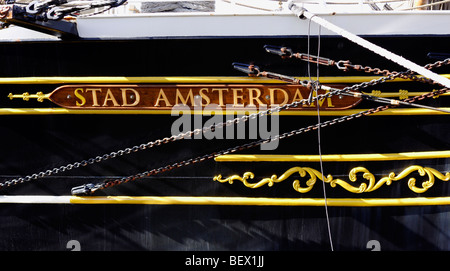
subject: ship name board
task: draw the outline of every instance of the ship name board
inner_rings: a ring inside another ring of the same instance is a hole
[[[49,97],[51,101],[63,107],[77,109],[170,109],[176,105],[185,105],[194,108],[216,105],[222,107],[229,106],[237,108],[250,107],[267,107],[273,105],[283,105],[308,99],[311,91],[307,88],[300,85],[83,85],[72,85],[57,88]],[[360,102],[360,98],[352,97],[340,97],[335,95],[319,101],[319,106],[324,109],[335,110],[350,108]],[[314,102],[310,104],[304,104],[292,110],[313,109],[317,106]],[[329,90],[319,90],[317,94],[325,94]],[[313,92],[313,96],[318,95]]]

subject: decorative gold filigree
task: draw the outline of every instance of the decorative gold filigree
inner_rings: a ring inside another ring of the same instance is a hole
[[[376,190],[385,185],[390,185],[394,181],[398,181],[417,171],[420,176],[427,175],[428,179],[422,182],[422,187],[417,187],[415,178],[411,177],[408,181],[408,186],[411,191],[418,193],[423,193],[433,186],[435,182],[435,178],[445,181],[450,181],[450,172],[443,174],[432,168],[414,165],[405,169],[397,175],[393,172],[382,178],[377,181],[375,177],[370,171],[363,167],[357,167],[352,169],[349,173],[349,182],[341,179],[336,179],[331,175],[324,176],[318,171],[312,168],[306,167],[294,167],[289,169],[279,177],[273,175],[269,178],[265,178],[255,183],[248,182],[249,179],[252,179],[256,176],[251,172],[245,172],[242,177],[238,175],[233,175],[223,180],[221,175],[215,176],[213,180],[223,183],[227,182],[232,184],[234,180],[240,180],[246,187],[253,188],[258,188],[266,184],[270,187],[275,183],[281,182],[287,179],[293,174],[298,173],[302,178],[308,175],[309,178],[306,182],[306,187],[302,187],[299,180],[294,180],[293,187],[297,192],[304,193],[309,192],[313,187],[317,179],[321,180],[326,183],[329,183],[332,188],[338,185],[350,192],[355,193],[371,192]],[[358,178],[358,173],[363,173],[362,177],[368,181],[368,183],[362,183],[358,186],[354,186],[350,182],[355,183]]]
[[[43,92],[38,92],[35,94],[30,94],[27,92],[26,92],[22,94],[15,94],[9,93],[8,97],[12,100],[12,99],[19,98],[23,99],[25,101],[29,101],[31,97],[31,99],[37,99],[38,102],[43,102],[44,99],[49,99],[49,95],[51,94],[43,94]]]

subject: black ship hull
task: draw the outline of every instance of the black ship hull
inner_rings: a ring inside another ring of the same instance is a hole
[[[320,133],[315,129],[279,141],[275,149],[263,150],[259,146],[233,153],[252,156],[273,155],[284,160],[272,158],[251,160],[244,156],[231,160],[210,159],[130,182],[96,191],[92,199],[115,198],[115,204],[98,201],[59,203],[1,203],[0,216],[3,223],[0,239],[0,250],[68,250],[70,240],[76,240],[84,250],[331,250],[324,201],[326,196],[331,237],[334,250],[370,250],[373,239],[385,250],[449,250],[448,235],[450,186],[448,182],[449,158],[445,151],[450,149],[448,114],[428,110],[406,111],[407,107],[394,107],[382,113],[350,119],[320,129]],[[266,70],[292,76],[316,78],[316,66],[299,60],[278,58],[265,52],[263,46],[267,44],[287,46],[299,51],[317,53],[318,38],[302,37],[278,37],[274,38],[168,39],[105,41],[93,40],[50,42],[1,43],[0,50],[4,67],[0,72],[3,79],[1,105],[10,110],[1,117],[1,178],[3,182],[127,148],[170,136],[172,124],[180,117],[168,114],[96,113],[40,113],[23,109],[52,109],[56,106],[49,101],[39,102],[8,99],[8,93],[39,92],[48,93],[72,79],[54,79],[65,77],[77,78],[78,84],[89,84],[93,77],[116,78],[190,78],[194,81],[234,78],[244,76],[230,66],[234,62],[253,63]],[[247,143],[254,139],[207,139],[203,137],[177,141],[61,173],[1,189],[5,198],[16,196],[71,196],[71,187],[117,179]],[[437,61],[428,57],[429,53],[447,53],[450,40],[448,36],[367,37],[365,38],[421,65]],[[396,71],[404,71],[400,67],[342,38],[323,36],[320,40],[320,55],[335,60],[349,60],[354,63]],[[398,80],[364,88],[365,93],[376,89],[387,92],[403,90],[414,93],[429,92],[442,87],[408,80]],[[319,123],[316,111],[311,109],[309,115],[289,114],[279,116],[279,134]],[[320,67],[320,77],[348,78],[349,85],[365,76],[379,77],[359,71],[343,72],[332,67]],[[249,171],[255,178],[246,179],[250,184],[275,175],[278,182],[251,189],[242,180]],[[448,96],[423,100],[421,104],[441,108],[447,108]],[[321,112],[320,122],[351,114],[346,110]],[[363,101],[351,110],[363,110],[380,106],[375,101]],[[321,172],[338,183],[324,182],[314,172]],[[440,74],[450,74],[450,67],[445,66],[432,70]],[[35,77],[35,82],[15,82],[10,78],[26,78]],[[300,192],[293,187],[294,180],[299,180]],[[383,159],[370,159],[371,155],[385,155]],[[370,175],[379,186],[370,187]],[[356,170],[356,181],[350,177],[351,170]],[[122,196],[143,201],[127,202]],[[212,116],[202,116],[202,126]],[[360,155],[353,159],[345,159],[350,154]],[[230,182],[226,179],[234,175],[238,176]],[[343,155],[336,160],[330,155]],[[382,203],[391,199],[397,203]]]

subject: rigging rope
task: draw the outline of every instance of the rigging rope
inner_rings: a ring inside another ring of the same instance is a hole
[[[323,163],[322,157],[321,134],[321,125],[320,106],[318,102],[316,106],[317,110],[317,126],[318,124],[317,133],[317,137],[319,158],[320,170],[323,179],[325,179]],[[322,182],[322,186],[324,201],[324,206],[327,225],[327,231],[330,244],[330,250],[334,252],[334,249],[331,231],[331,227],[328,210],[328,206],[326,189],[325,182]],[[321,26],[319,25],[318,35],[317,54],[317,58],[320,59],[321,37]],[[308,25],[308,47],[307,54],[310,55],[310,41],[311,19]],[[316,82],[319,82],[320,67],[320,63],[316,62]],[[310,93],[310,97],[314,91],[317,97],[319,87],[319,83],[317,84],[313,84],[313,88]],[[311,77],[311,62],[308,62],[308,74],[310,82],[313,81]]]
[[[295,15],[301,19],[307,18],[324,27],[331,31],[340,35],[357,44],[402,66],[419,74],[429,78],[442,85],[450,89],[450,80],[444,77],[422,67],[413,62],[395,54],[358,36],[346,30],[341,28],[318,16],[317,15],[307,11],[306,9],[298,6],[295,3],[291,2],[289,4],[289,8]]]

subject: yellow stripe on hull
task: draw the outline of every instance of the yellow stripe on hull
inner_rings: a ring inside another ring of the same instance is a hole
[[[178,197],[140,196],[136,197],[124,196],[114,196],[98,197],[94,196],[92,197],[72,197],[69,203],[76,204],[139,204],[162,205],[239,205],[262,206],[324,206],[326,200],[322,198],[265,198],[243,197]],[[358,207],[393,206],[409,206],[432,205],[450,205],[450,197],[419,197],[417,198],[326,198],[327,206]]]
[[[445,151],[414,152],[412,152],[376,154],[333,154],[318,156],[320,155],[268,155],[234,154],[222,155],[215,158],[216,162],[319,162],[321,158],[325,162],[340,162],[363,161],[386,161],[403,160],[426,159],[446,158],[450,158],[450,150]]]
[[[213,84],[236,83],[284,83],[283,81],[256,77],[229,77],[225,76],[221,77],[203,77],[199,76],[187,77],[178,77],[174,76],[168,77],[126,77],[120,76],[116,77],[104,76],[89,76],[85,77],[18,77],[0,78],[0,84],[88,84],[92,83],[107,84],[131,84],[154,83],[184,84],[197,83],[201,83],[205,84],[209,83]],[[380,78],[377,76],[337,76],[335,77],[321,77],[320,79],[321,83],[360,83]],[[411,80],[398,78],[392,81],[400,82]],[[309,80],[309,77],[296,77],[300,80]],[[446,78],[450,78],[450,74],[440,74]]]
[[[0,108],[0,115],[63,115],[68,114],[91,115],[95,114],[110,115],[168,115],[172,114],[172,110],[115,110],[117,109],[105,110],[101,109],[97,110],[67,109],[65,108]],[[448,115],[445,112],[427,109],[415,108],[396,108],[392,109],[388,109],[371,115],[372,116],[399,116],[422,115]],[[337,110],[321,111],[320,116],[346,116],[358,113],[369,109],[350,109],[348,110]],[[305,111],[281,111],[279,114],[283,116],[317,116],[317,111],[313,110],[308,111],[304,110]],[[221,110],[216,112],[218,114],[244,114],[245,112],[236,110],[226,111]],[[191,114],[203,114],[208,111],[191,111]],[[439,109],[450,111],[450,107],[439,107]]]
[[[325,198],[277,198],[255,197],[212,197],[202,196],[198,197],[164,196],[70,196],[48,196],[4,195],[0,197],[0,204],[98,204],[114,204],[157,205],[208,205],[231,206],[324,206],[325,202]],[[327,206],[344,207],[366,207],[411,206],[446,205],[450,205],[450,197],[417,197],[413,198],[326,198]]]

